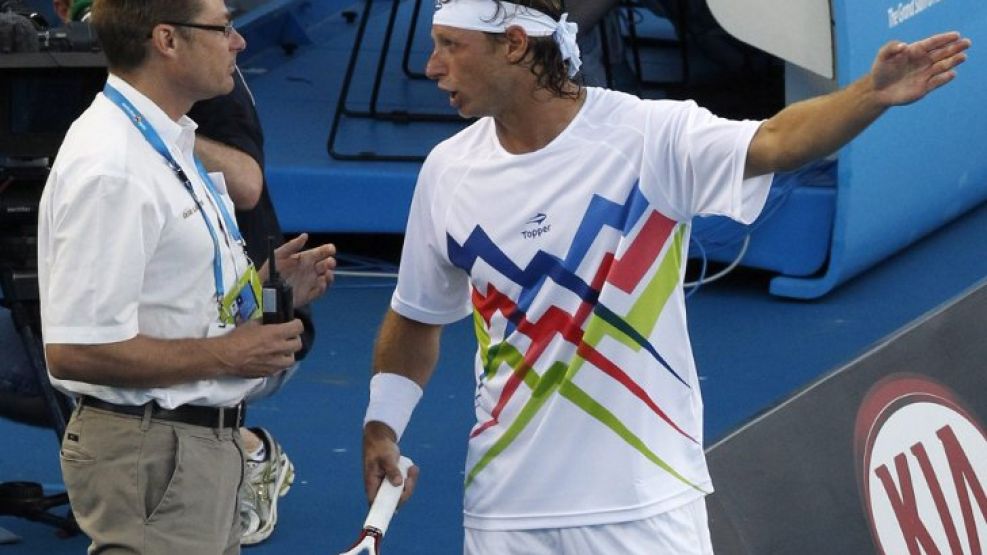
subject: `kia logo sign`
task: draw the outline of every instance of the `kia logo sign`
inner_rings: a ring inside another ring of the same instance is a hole
[[[984,554],[987,550],[987,437],[981,424],[952,391],[926,377],[899,374],[888,377],[873,386],[860,406],[855,425],[855,450],[859,485],[875,543],[879,552],[890,555]]]

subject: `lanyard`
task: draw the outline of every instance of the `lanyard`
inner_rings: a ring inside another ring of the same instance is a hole
[[[194,201],[210,234],[214,249],[213,269],[217,300],[221,304],[225,294],[222,276],[222,266],[219,241],[215,229],[205,213],[205,207],[193,188],[192,182],[170,152],[159,135],[140,112],[116,89],[108,83],[104,86],[103,93],[121,109],[149,143],[165,160],[169,168],[174,172]],[[230,215],[212,181],[201,162],[195,157],[195,165],[212,199],[223,220],[220,224],[222,230],[225,221],[225,228],[235,241],[244,247],[244,242],[235,222]]]

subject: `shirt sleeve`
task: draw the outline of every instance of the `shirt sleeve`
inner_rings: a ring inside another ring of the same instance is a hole
[[[465,271],[452,265],[447,256],[444,209],[434,196],[438,191],[434,168],[436,164],[426,161],[420,173],[413,198],[400,262],[398,283],[391,301],[391,308],[400,315],[423,323],[441,325],[459,320],[471,313],[468,275]]]
[[[71,183],[60,183],[61,187],[54,187],[51,210],[44,216],[49,219],[45,236],[38,236],[47,246],[47,275],[41,288],[45,343],[100,344],[127,340],[138,335],[138,307],[144,280],[144,269],[160,235],[161,217],[143,188],[121,176],[100,175],[87,179],[74,178]]]
[[[744,173],[749,145],[762,122],[747,120],[740,121],[721,118],[691,102],[661,102],[658,108],[650,111],[646,134],[647,153],[642,184],[652,191],[658,202],[669,215],[681,221],[687,221],[698,215],[714,215],[725,216],[745,224],[752,223],[764,206],[772,181],[773,173],[744,180]]]

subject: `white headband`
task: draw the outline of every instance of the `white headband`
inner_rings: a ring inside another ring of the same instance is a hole
[[[571,78],[578,72],[581,65],[579,49],[576,40],[578,27],[576,23],[566,21],[568,14],[563,14],[558,22],[541,11],[507,1],[499,2],[501,12],[496,11],[498,3],[487,0],[450,0],[446,2],[436,0],[433,24],[469,30],[496,33],[504,33],[510,26],[519,26],[530,36],[537,37],[552,36],[559,47],[564,61],[568,61],[568,73]]]

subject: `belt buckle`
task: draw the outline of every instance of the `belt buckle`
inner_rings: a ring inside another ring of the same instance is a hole
[[[232,413],[235,407],[235,420],[229,427],[233,428],[241,426],[242,421],[243,403],[241,402],[234,407],[219,407],[218,424],[218,428],[223,429],[227,423],[226,416],[228,413]]]

